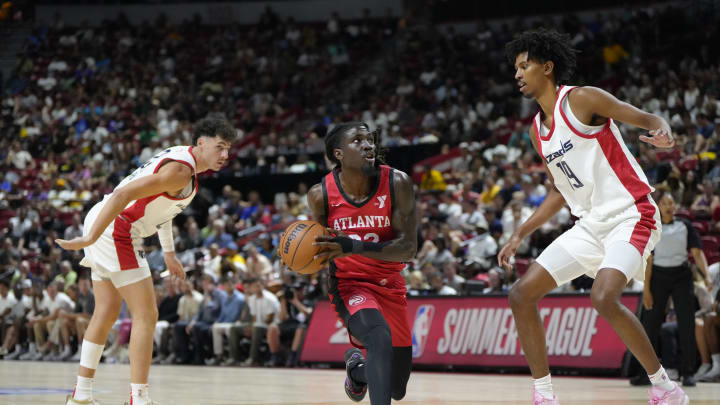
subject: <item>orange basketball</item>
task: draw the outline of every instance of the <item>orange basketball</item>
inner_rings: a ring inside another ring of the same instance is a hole
[[[279,254],[286,266],[292,270],[302,274],[313,274],[320,270],[324,267],[324,259],[314,260],[314,257],[321,249],[312,245],[315,241],[316,237],[327,234],[325,227],[315,221],[303,220],[297,221],[288,226],[280,240],[278,248]]]

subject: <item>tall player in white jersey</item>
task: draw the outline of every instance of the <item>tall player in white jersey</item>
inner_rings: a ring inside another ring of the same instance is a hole
[[[118,317],[124,299],[132,315],[133,325],[130,339],[131,405],[152,404],[148,391],[148,377],[152,354],[154,330],[158,315],[151,274],[142,250],[142,239],[158,233],[166,264],[172,276],[184,279],[185,273],[174,252],[172,229],[172,219],[189,205],[198,190],[197,173],[209,170],[218,170],[227,162],[229,149],[236,136],[234,129],[226,120],[218,118],[206,118],[197,124],[194,135],[195,146],[175,146],[160,152],[128,176],[109,194],[89,211],[85,219],[83,236],[70,240],[55,240],[62,248],[72,250],[84,249],[85,256],[81,264],[90,268],[96,303],[95,309],[84,336],[77,382],[73,395],[67,398],[66,404],[96,404],[92,392],[92,383],[109,331]]]
[[[576,66],[575,51],[571,48],[568,37],[553,31],[539,30],[522,33],[506,46],[507,56],[516,68],[515,78],[523,96],[534,98],[542,109],[534,119],[531,134],[533,145],[542,158],[554,187],[531,217],[517,230],[498,255],[498,262],[506,267],[523,239],[552,217],[567,203],[574,215],[580,218],[573,227],[548,246],[511,290],[509,298],[521,343],[533,377],[533,404],[559,404],[551,385],[543,324],[538,313],[537,302],[554,288],[586,273],[595,278],[591,293],[592,303],[602,317],[608,321],[628,348],[638,359],[650,377],[654,387],[649,391],[651,404],[684,405],[690,401],[681,388],[667,377],[643,328],[636,317],[620,301],[621,292],[631,278],[643,280],[647,256],[659,239],[661,230],[659,210],[649,194],[653,191],[640,167],[625,145],[614,120],[649,130],[648,136],[640,136],[640,140],[661,148],[673,147],[674,142],[669,125],[660,117],[640,110],[597,88],[564,86]]]

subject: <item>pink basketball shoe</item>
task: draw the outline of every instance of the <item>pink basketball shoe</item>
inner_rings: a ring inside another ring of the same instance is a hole
[[[536,392],[534,386],[532,387],[533,401],[533,405],[559,405],[558,397],[555,394],[552,399],[548,399],[541,395],[540,393]]]
[[[673,382],[676,388],[671,391],[666,391],[658,387],[652,387],[648,392],[650,397],[649,402],[650,405],[688,405],[690,402],[688,397],[681,388],[677,384]]]

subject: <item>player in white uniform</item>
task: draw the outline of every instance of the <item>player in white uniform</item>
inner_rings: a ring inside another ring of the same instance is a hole
[[[195,146],[175,146],[160,152],[124,179],[113,191],[91,209],[85,219],[83,236],[70,240],[55,240],[62,248],[72,250],[84,249],[85,256],[81,263],[91,269],[96,305],[82,344],[80,366],[74,393],[66,399],[66,404],[95,404],[92,393],[92,383],[109,331],[118,317],[124,299],[132,315],[133,325],[130,342],[131,394],[130,405],[151,405],[147,385],[153,345],[153,334],[158,315],[151,274],[142,250],[142,239],[158,233],[166,264],[172,276],[184,279],[185,273],[174,252],[171,220],[189,204],[198,191],[197,173],[209,170],[218,170],[228,161],[228,151],[236,135],[232,126],[222,118],[206,118],[197,124],[194,136]]]
[[[607,320],[647,371],[654,386],[649,392],[653,404],[684,405],[690,402],[681,388],[667,377],[639,321],[619,300],[623,289],[631,278],[643,280],[647,256],[659,239],[661,230],[659,211],[650,194],[653,190],[636,161],[625,145],[614,120],[649,130],[649,136],[640,136],[640,140],[661,148],[673,147],[674,142],[669,125],[660,117],[647,113],[619,100],[601,89],[589,87],[558,86],[570,78],[576,65],[575,54],[566,36],[553,31],[527,31],[506,45],[506,52],[516,69],[515,78],[523,96],[535,98],[542,110],[535,118],[531,133],[533,144],[543,160],[554,187],[531,217],[517,230],[498,255],[498,262],[506,267],[523,239],[552,217],[567,203],[573,214],[580,218],[573,227],[548,246],[511,290],[509,297],[521,343],[533,377],[533,404],[559,404],[551,387],[544,330],[536,302],[556,287],[586,273],[595,277],[590,299],[600,315]]]

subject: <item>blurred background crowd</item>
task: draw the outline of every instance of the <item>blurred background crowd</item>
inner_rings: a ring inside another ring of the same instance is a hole
[[[528,135],[529,123],[538,106],[518,94],[503,46],[517,32],[544,24],[568,33],[579,52],[575,84],[603,87],[619,98],[668,120],[679,142],[673,150],[658,150],[638,141],[639,129],[620,125],[628,147],[635,154],[657,194],[670,191],[677,205],[676,216],[687,218],[700,235],[712,282],[698,276],[698,287],[717,296],[720,235],[720,146],[715,126],[720,124],[720,30],[716,15],[693,7],[668,6],[608,10],[593,16],[563,15],[550,18],[479,22],[467,30],[431,22],[419,15],[374,15],[368,10],[350,20],[335,13],[328,20],[309,23],[280,17],[269,7],[254,25],[210,25],[199,17],[174,25],[164,18],[133,25],[122,15],[96,26],[66,24],[58,14],[52,21],[35,21],[24,42],[11,76],[2,80],[0,98],[0,317],[4,358],[72,360],[93,306],[88,270],[78,265],[83,253],[62,251],[52,240],[82,235],[84,213],[125,176],[164,147],[191,143],[192,123],[210,114],[223,115],[235,125],[242,139],[232,149],[231,162],[219,174],[200,176],[201,192],[191,206],[174,220],[175,251],[188,272],[188,282],[176,283],[163,277],[165,266],[157,238],[148,238],[144,246],[156,283],[160,319],[156,333],[156,362],[296,366],[298,349],[314,302],[326,296],[326,272],[300,277],[284,268],[275,250],[280,233],[291,221],[310,218],[305,195],[312,182],[293,183],[293,189],[240,188],[236,179],[255,178],[268,185],[285,175],[304,174],[317,181],[327,172],[323,136],[337,122],[357,119],[382,132],[382,145],[392,151],[425,147],[433,152],[401,166],[415,178],[419,220],[417,256],[404,271],[410,296],[504,294],[544,248],[575,221],[566,208],[522,244],[511,270],[497,267],[496,254],[513,232],[539,206],[551,186]],[[106,361],[125,361],[131,320],[124,310],[106,354]],[[582,276],[556,292],[587,291],[593,280]],[[643,291],[641,283],[630,283],[628,290]]]

